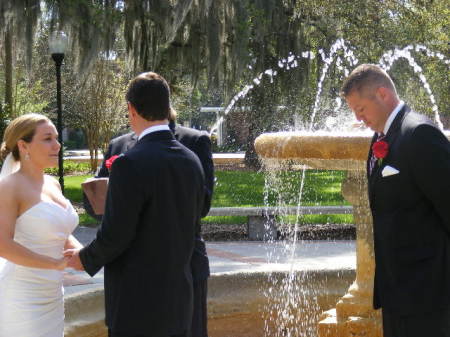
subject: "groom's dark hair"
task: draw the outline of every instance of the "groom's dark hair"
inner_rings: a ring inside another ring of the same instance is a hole
[[[159,74],[152,72],[146,72],[135,77],[130,83],[126,95],[126,100],[131,103],[141,117],[149,121],[169,119],[170,109],[170,90],[167,81]]]

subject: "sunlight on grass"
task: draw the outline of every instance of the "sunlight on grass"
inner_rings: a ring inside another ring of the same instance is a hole
[[[216,181],[212,203],[212,207],[247,207],[264,206],[264,190],[265,178],[264,173],[247,171],[215,171]],[[348,205],[341,193],[341,184],[346,174],[341,171],[330,171],[308,170],[306,173],[301,205],[306,206],[335,205]],[[297,171],[277,173],[280,186],[276,186],[277,192],[268,194],[269,206],[276,206],[281,195],[285,201],[286,205],[297,206],[298,194],[302,172]],[[65,196],[73,202],[82,202],[82,196],[81,183],[92,175],[84,175],[82,176],[65,176]],[[311,223],[353,223],[353,215],[310,215],[301,217],[300,223],[304,224]],[[243,224],[247,222],[247,218],[242,216],[218,217],[210,217],[203,218],[202,223]],[[88,215],[81,215],[79,224],[91,224],[97,222]],[[287,222],[295,222],[295,216],[289,216],[285,218]]]
[[[81,183],[85,181],[88,178],[93,176],[90,175],[84,175],[80,176],[69,176],[64,178],[65,192],[65,197],[74,202],[82,202],[82,194]]]
[[[340,214],[332,215],[326,214],[322,215],[318,214],[319,215],[304,215],[299,217],[299,224],[303,225],[312,224],[354,224],[353,214]],[[295,214],[287,216],[279,217],[280,221],[287,224],[295,224],[296,218]]]
[[[245,216],[208,216],[202,219],[202,223],[207,224],[246,224],[247,222],[247,217]]]
[[[235,171],[216,171],[216,182],[212,207],[229,207],[238,206],[243,207],[260,206],[264,205],[264,182],[265,178],[263,173]],[[311,170],[306,172],[305,182],[303,191],[302,200],[302,205],[339,205],[348,204],[341,195],[341,183],[344,178],[344,172],[338,171],[319,171]],[[300,181],[302,173],[297,171],[289,172],[279,172],[280,186],[276,186],[282,190],[284,200],[290,200],[289,205],[297,205],[299,191]],[[272,205],[276,204],[277,196],[273,195],[269,195],[269,204]]]
[[[86,214],[80,214],[79,217],[79,225],[84,226],[90,226],[94,225],[99,224],[99,223],[100,222],[93,218],[89,215],[85,213]]]

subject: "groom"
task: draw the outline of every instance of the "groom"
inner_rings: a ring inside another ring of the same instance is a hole
[[[194,246],[194,233],[202,213],[204,198],[204,174],[198,157],[175,139],[168,125],[170,106],[170,94],[167,82],[159,74],[148,72],[137,76],[130,84],[126,95],[131,128],[139,137],[136,145],[114,161],[111,170],[105,212],[101,226],[94,241],[73,256],[70,265],[78,269],[84,269],[92,276],[105,266],[105,291],[106,321],[110,337],[166,337],[170,336],[185,337],[191,325],[193,284],[190,262]]]
[[[210,274],[209,261],[206,250],[205,242],[201,236],[201,225],[198,223],[195,234],[194,250],[191,260],[191,268],[193,280],[193,313],[190,337],[207,337],[207,282]],[[211,143],[208,133],[182,126],[176,123],[176,113],[172,107],[170,112],[169,121],[169,127],[174,135],[175,139],[192,151],[198,156],[205,174],[205,198],[203,206],[202,217],[206,216],[210,209],[214,185],[214,167],[211,149]],[[113,156],[122,154],[129,150],[136,144],[137,138],[136,133],[132,132],[112,139],[105,154],[103,162],[99,171],[96,177],[109,177],[109,170],[106,165],[106,161]],[[93,208],[87,203],[86,206],[86,211]]]
[[[342,94],[358,120],[363,122],[375,132],[368,158],[367,169],[369,198],[373,219],[375,257],[374,304],[375,309],[382,308],[384,337],[450,337],[450,143],[440,130],[426,118],[414,112],[398,98],[395,86],[388,74],[377,65],[364,64],[355,68],[343,84]]]

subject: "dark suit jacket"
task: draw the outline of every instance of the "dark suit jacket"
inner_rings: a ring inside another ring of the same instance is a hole
[[[204,193],[204,174],[198,157],[176,140],[170,131],[158,131],[145,136],[131,149],[114,161],[111,171],[104,217],[96,238],[90,245],[80,251],[80,258],[87,272],[92,276],[105,266],[105,293],[106,325],[117,334],[144,335],[151,332],[152,336],[167,336],[180,334],[189,329],[192,317],[192,295],[193,287],[190,262],[194,246],[194,233],[203,209]]]
[[[171,127],[176,139],[196,154],[199,158],[205,174],[205,196],[204,207],[202,213],[202,217],[206,216],[210,209],[214,184],[214,167],[211,148],[211,142],[208,133],[193,129],[181,126],[172,122],[169,126]],[[201,237],[201,226],[199,221],[197,226],[195,247],[191,265],[194,279],[198,281],[206,279],[210,275],[209,262],[204,241]]]
[[[386,309],[401,315],[419,314],[450,307],[450,143],[440,130],[424,117],[411,111],[406,105],[396,117],[384,140],[390,145],[387,157],[383,159],[381,167],[376,165],[372,174],[368,176],[369,201],[373,217],[375,258],[374,307]],[[398,170],[398,174],[382,177],[382,170],[388,165]]]
[[[211,142],[208,133],[194,129],[181,126],[171,121],[169,125],[177,140],[197,155],[202,165],[205,176],[205,196],[204,207],[202,213],[202,217],[206,216],[210,210],[214,184],[214,167],[211,148]],[[196,239],[194,252],[191,264],[193,277],[195,281],[204,280],[210,275],[209,262],[204,241],[201,237],[200,220],[196,228]],[[133,147],[136,143],[137,138],[135,134],[131,132],[116,138],[110,142],[107,152],[105,153],[103,162],[99,171],[96,177],[109,177],[109,172],[105,164],[106,160],[112,156],[124,153]]]
[[[137,141],[137,137],[133,131],[129,133],[125,134],[115,138],[110,141],[107,151],[104,155],[104,159],[100,168],[97,174],[97,177],[109,177],[109,172],[105,164],[106,160],[110,158],[111,156],[115,155],[119,155],[126,152],[130,149],[135,145]]]

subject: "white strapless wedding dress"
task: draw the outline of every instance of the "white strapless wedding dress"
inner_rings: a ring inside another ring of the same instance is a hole
[[[63,278],[61,271],[26,267],[15,264],[0,258],[0,337],[64,337],[64,315],[63,288],[62,284]],[[26,211],[17,219],[14,240],[20,244],[37,253],[55,258],[62,258],[66,240],[78,224],[78,215],[68,200],[66,200],[67,205],[65,209],[61,206],[53,202],[41,201]]]

